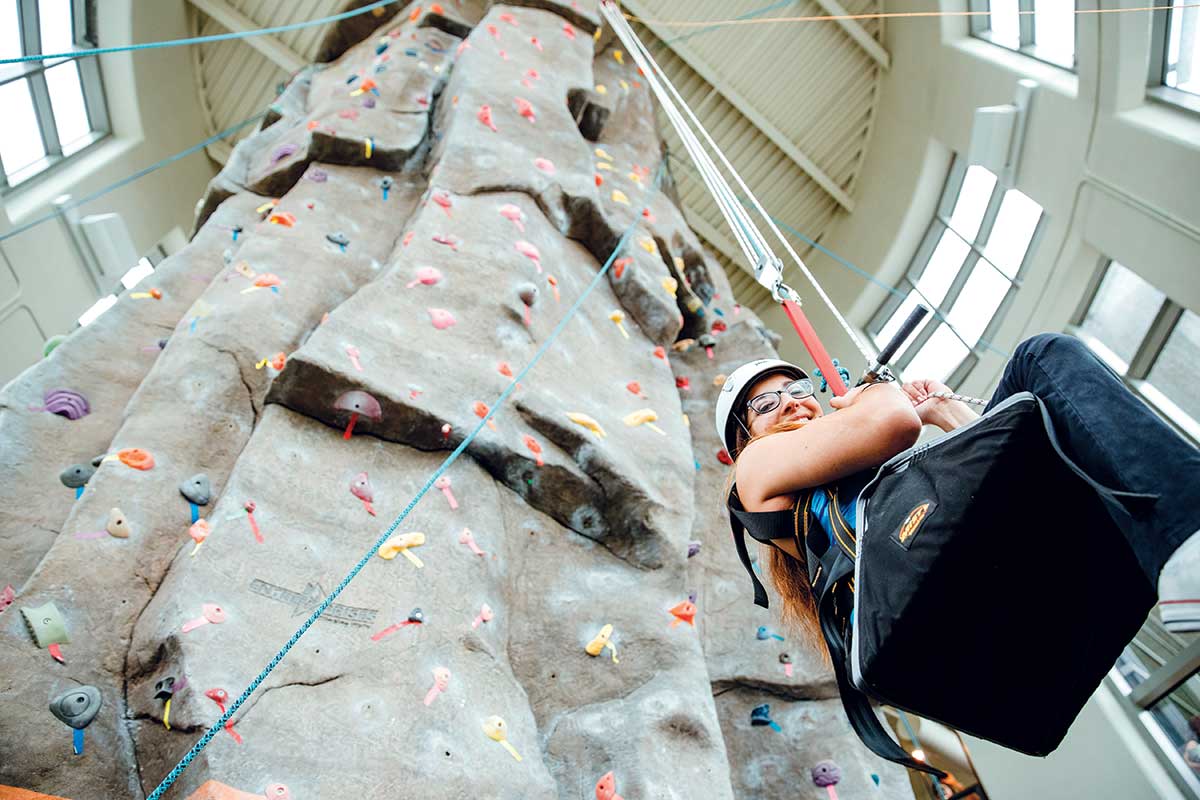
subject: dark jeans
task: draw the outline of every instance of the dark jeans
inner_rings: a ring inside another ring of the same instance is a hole
[[[1114,515],[1152,585],[1156,586],[1161,568],[1176,549],[1191,535],[1200,529],[1200,451],[1163,422],[1147,405],[1128,390],[1117,375],[1080,340],[1064,334],[1038,334],[1018,344],[987,409],[1016,392],[1031,391],[1046,404],[1064,452],[1097,482],[1115,490],[1160,495],[1146,513]]]

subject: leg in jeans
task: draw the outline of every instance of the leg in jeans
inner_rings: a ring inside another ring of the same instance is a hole
[[[1020,343],[1007,365],[988,409],[1015,392],[1031,391],[1046,404],[1063,448],[1069,457],[1099,483],[1117,490],[1161,495],[1149,516],[1122,526],[1150,582],[1156,583],[1163,565],[1180,545],[1200,528],[1200,451],[1181,437],[1124,386],[1119,377],[1080,340],[1064,334],[1039,334]]]

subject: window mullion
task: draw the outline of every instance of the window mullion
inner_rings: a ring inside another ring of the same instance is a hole
[[[44,70],[29,77],[30,88],[42,138],[47,156],[52,157],[61,156],[62,152]]]
[[[1034,10],[1034,0],[1019,0],[1019,17],[1020,45],[1022,49],[1034,46],[1036,41]],[[1061,3],[1064,0],[1056,0]]]
[[[946,295],[939,309],[943,315],[947,316],[980,260],[979,255],[973,251],[969,251],[947,291]]]
[[[972,244],[977,245],[980,252],[985,247],[989,239],[1005,195],[1008,189],[1002,185],[998,176],[974,241]]]
[[[0,157],[0,194],[3,194],[8,188],[7,176],[3,166],[3,161]]]
[[[1131,360],[1126,374],[1131,379],[1146,379],[1155,361],[1162,350],[1184,311],[1182,306],[1167,298],[1160,306],[1154,320]]]
[[[84,101],[90,129],[107,134],[110,130],[110,122],[106,108],[106,101],[103,84],[99,67],[99,58],[91,57],[76,60],[82,85]]]
[[[986,32],[990,29],[989,6],[989,0],[970,0],[969,5],[969,10],[973,13],[970,19],[970,31],[972,35],[978,36]]]
[[[1094,302],[1105,277],[1109,269],[1113,263],[1113,259],[1101,257],[1098,267],[1091,276],[1075,312],[1070,319],[1070,324],[1081,327]]]

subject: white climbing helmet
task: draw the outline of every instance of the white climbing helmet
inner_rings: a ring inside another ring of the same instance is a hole
[[[759,359],[740,366],[728,376],[718,396],[715,411],[715,426],[722,443],[731,456],[735,455],[737,426],[740,422],[738,412],[747,399],[746,395],[751,387],[757,380],[770,374],[781,373],[798,379],[810,377],[803,369],[789,362],[778,359]]]

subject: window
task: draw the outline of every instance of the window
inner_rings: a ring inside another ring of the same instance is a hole
[[[92,58],[26,62],[0,65],[0,106],[4,111],[4,124],[0,126],[0,193],[16,187],[102,138],[109,128],[97,60]],[[81,0],[0,0],[0,59],[49,52],[68,52],[87,42],[86,3]]]
[[[1019,191],[1002,187],[993,173],[960,157],[951,168],[939,206],[900,286],[908,291],[903,298],[894,296],[885,301],[866,328],[879,349],[887,344],[917,303],[938,311],[928,316],[892,362],[908,376],[960,383],[978,360],[978,351],[986,346],[1020,283],[1022,273],[1035,245],[1043,216],[1041,207]]]
[[[1068,330],[1082,339],[1125,380],[1132,390],[1192,441],[1200,442],[1200,390],[1191,376],[1200,354],[1200,316],[1176,303],[1151,284],[1118,262],[1106,260]]]
[[[971,17],[971,34],[976,37],[1069,70],[1075,70],[1075,3],[1070,0],[970,0],[970,10],[976,14]]]
[[[1168,9],[1155,11],[1149,81],[1151,96],[1200,112],[1200,7],[1184,0],[1174,0]]]

